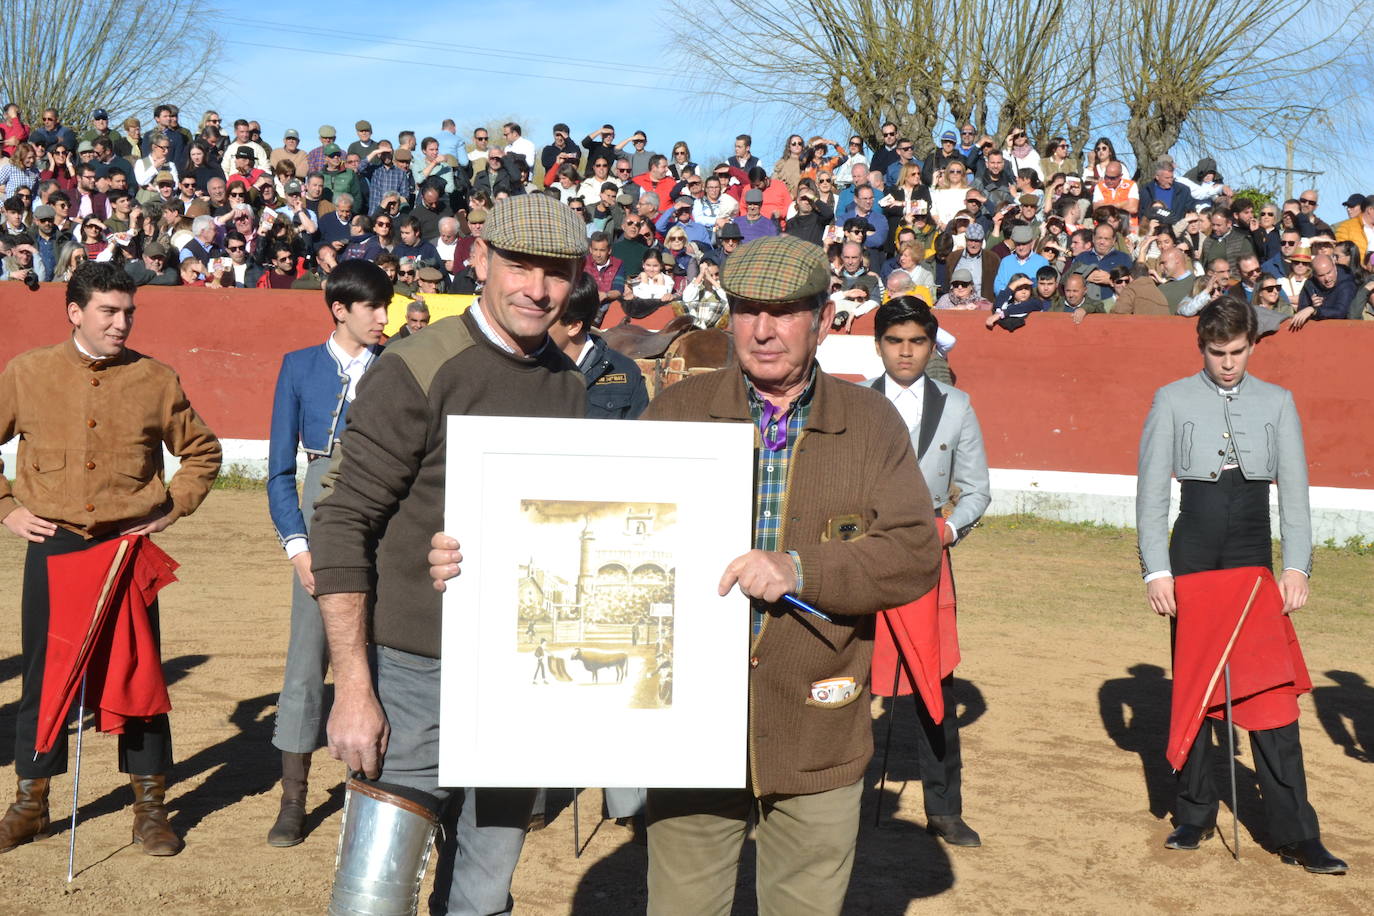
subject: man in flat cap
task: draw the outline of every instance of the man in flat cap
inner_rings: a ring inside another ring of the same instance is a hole
[[[586,228],[573,212],[544,194],[499,200],[469,256],[476,276],[486,280],[478,300],[462,315],[444,319],[387,348],[361,380],[341,442],[336,477],[317,507],[311,530],[312,568],[337,688],[327,730],[329,749],[351,772],[341,855],[336,868],[333,909],[353,912],[367,898],[391,899],[400,883],[404,902],[418,893],[428,842],[414,843],[408,855],[389,843],[412,829],[422,835],[443,807],[444,839],[430,912],[486,914],[510,910],[509,887],[530,815],[535,790],[473,789],[438,785],[441,596],[428,582],[424,545],[443,527],[447,415],[458,414],[581,418],[586,412],[586,388],[576,366],[549,340],[547,330],[562,315],[588,252]],[[395,827],[380,832],[375,816]]]
[[[748,242],[725,262],[721,280],[729,300],[737,365],[676,383],[653,399],[643,419],[751,423],[755,428],[752,546],[721,571],[720,594],[737,587],[750,599],[750,707],[746,789],[650,789],[648,795],[649,915],[730,913],[741,850],[751,819],[756,825],[758,911],[765,913],[839,914],[852,870],[865,768],[873,751],[868,685],[875,613],[913,601],[936,585],[941,550],[926,488],[902,417],[882,393],[836,379],[819,370],[815,353],[833,318],[826,257],[818,245],[781,235]],[[430,554],[431,576],[439,581],[457,574],[457,553],[437,535]],[[791,595],[815,610],[808,614],[781,599]]]

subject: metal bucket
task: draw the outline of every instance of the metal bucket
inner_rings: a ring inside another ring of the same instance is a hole
[[[332,916],[412,916],[417,912],[421,885],[426,870],[438,824],[437,801],[427,794],[403,787],[351,779],[347,783],[341,834],[337,853],[333,888],[328,913]]]

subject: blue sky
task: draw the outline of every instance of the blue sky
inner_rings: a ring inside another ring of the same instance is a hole
[[[515,117],[538,147],[549,141],[553,123],[568,122],[576,138],[610,120],[622,140],[637,128],[647,131],[650,148],[667,154],[674,140],[686,140],[696,159],[727,154],[736,133],[752,133],[756,155],[771,165],[789,132],[839,134],[846,129],[818,112],[816,121],[798,125],[791,113],[757,106],[713,114],[681,88],[684,81],[666,57],[663,38],[669,9],[664,0],[564,0],[560,2],[442,3],[425,0],[398,5],[336,0],[326,20],[317,4],[282,0],[272,3],[244,2],[217,25],[223,46],[223,86],[207,94],[207,103],[229,120],[241,116],[259,120],[269,141],[277,145],[287,127],[299,130],[306,148],[313,146],[319,125],[334,124],[344,144],[354,139],[353,122],[366,117],[378,138],[394,138],[402,128],[436,136],[442,118],[452,117],[467,137],[475,125]],[[1345,218],[1340,203],[1351,190],[1374,193],[1374,178],[1369,178],[1367,137],[1331,131],[1330,161],[1294,165],[1327,171],[1314,184],[1322,193],[1319,213],[1330,221]],[[1229,182],[1249,183],[1262,177],[1242,169],[1252,163],[1283,164],[1282,142],[1261,140],[1245,152],[1216,155]],[[202,109],[188,105],[182,121],[193,127]],[[1120,149],[1129,150],[1122,130],[1108,130]],[[1191,165],[1192,154],[1178,154],[1178,159]]]

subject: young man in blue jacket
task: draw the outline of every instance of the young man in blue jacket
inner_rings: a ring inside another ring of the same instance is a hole
[[[323,745],[324,679],[328,665],[328,652],[320,614],[314,596],[308,521],[362,375],[381,351],[380,343],[393,287],[382,269],[367,260],[349,260],[339,265],[328,278],[324,298],[334,323],[334,331],[324,343],[285,354],[279,374],[273,403],[267,489],[272,522],[296,573],[293,585],[290,634],[283,687],[279,698],[273,743],[282,753],[282,799],[279,813],[268,835],[268,845],[286,847],[303,842],[308,773],[313,752]],[[308,461],[303,488],[298,497],[296,481],[298,447],[304,450]]]

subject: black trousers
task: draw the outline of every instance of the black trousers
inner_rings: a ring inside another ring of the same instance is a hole
[[[1269,481],[1247,481],[1238,469],[1223,471],[1217,482],[1183,481],[1180,511],[1170,543],[1170,563],[1174,575],[1246,566],[1271,567],[1272,559],[1269,507]],[[1255,771],[1263,800],[1270,845],[1277,847],[1320,836],[1317,816],[1308,799],[1298,722],[1278,728],[1249,733]],[[1205,718],[1179,776],[1175,812],[1178,822],[1207,828],[1215,824],[1220,799],[1212,775],[1214,720]]]
[[[15,732],[15,767],[20,778],[52,777],[67,772],[67,738],[65,730],[49,752],[35,756],[35,745],[45,663],[49,617],[49,583],[47,561],[49,557],[81,551],[113,536],[88,541],[60,527],[56,534],[39,543],[29,542],[25,562],[21,612],[23,667],[22,685]],[[118,763],[120,772],[142,775],[164,774],[171,767],[172,751],[168,717],[164,714],[147,719],[127,719],[124,733],[118,736]],[[148,609],[154,638],[160,640],[157,605],[155,600]]]
[[[953,674],[942,679],[941,685],[944,707],[944,717],[941,723],[935,723],[919,693],[913,690],[913,696],[920,721],[917,737],[917,756],[921,775],[925,813],[929,815],[961,815],[962,809],[961,776],[962,766],[955,700],[953,694]]]

